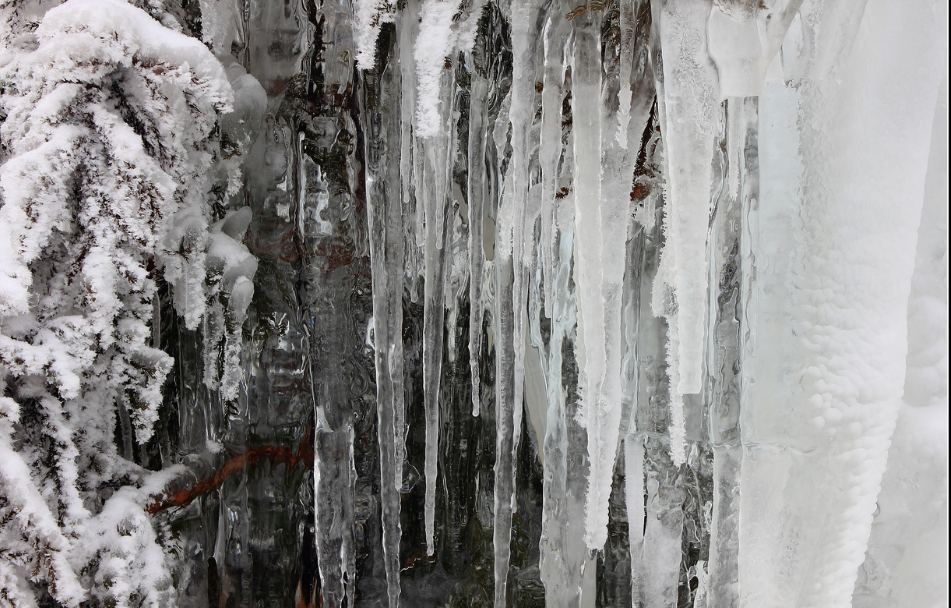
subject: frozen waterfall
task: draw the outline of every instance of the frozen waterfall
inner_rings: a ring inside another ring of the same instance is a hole
[[[948,605],[948,6],[947,0],[356,0],[352,2],[12,0],[0,4],[0,135],[0,606],[162,606],[690,608],[937,608]]]

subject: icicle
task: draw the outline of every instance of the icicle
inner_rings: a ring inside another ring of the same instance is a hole
[[[688,0],[654,8],[663,54],[666,121],[662,127],[669,170],[667,192],[667,234],[670,262],[668,282],[676,289],[680,341],[674,357],[681,376],[678,388],[681,393],[694,393],[700,389],[700,355],[698,347],[702,344],[703,296],[706,286],[704,253],[710,205],[710,170],[718,93],[715,69],[710,61],[704,59],[703,39],[711,4],[698,0]]]
[[[446,185],[450,169],[448,149],[454,144],[449,121],[452,105],[453,90],[450,70],[444,70],[440,96],[442,96],[440,113],[442,128],[438,135],[425,144],[426,153],[424,171],[424,202],[426,213],[425,265],[426,269],[423,349],[423,384],[426,430],[425,467],[426,490],[424,514],[428,555],[434,555],[435,513],[435,500],[439,447],[439,395],[443,349],[445,302],[445,284],[449,252],[443,245],[451,228],[445,213],[447,204]]]
[[[683,465],[686,461],[686,424],[684,396],[680,389],[681,383],[681,377],[680,360],[677,355],[680,351],[681,340],[680,331],[681,326],[679,322],[680,316],[679,310],[675,310],[667,315],[668,328],[666,354],[666,363],[669,382],[669,397],[670,419],[669,433],[670,441],[670,453],[674,466]],[[667,255],[666,251],[661,255]]]
[[[575,116],[578,197],[584,196],[589,178],[584,172],[595,173],[600,179],[597,206],[587,203],[587,209],[577,208],[580,289],[579,306],[584,323],[583,339],[585,360],[582,398],[589,438],[588,451],[591,467],[586,508],[586,537],[589,549],[600,549],[607,536],[607,505],[610,494],[619,433],[626,433],[632,400],[622,398],[622,364],[637,338],[622,343],[627,319],[621,314],[625,301],[636,325],[638,306],[624,296],[636,292],[635,286],[623,290],[627,268],[633,273],[627,280],[640,285],[640,256],[634,263],[627,258],[631,210],[630,195],[638,149],[627,147],[628,140],[638,141],[648,121],[653,97],[652,87],[640,77],[646,69],[646,36],[635,37],[635,15],[646,8],[641,2],[621,10],[619,47],[597,48],[595,56],[620,56],[620,62],[606,64],[599,94],[600,113],[595,115],[589,110]],[[595,158],[582,161],[577,143],[593,125],[600,130],[600,152]],[[586,80],[575,85],[575,108],[591,103]],[[632,88],[633,60],[639,58],[638,85]],[[584,36],[578,36],[576,52],[586,43]]]
[[[404,403],[402,302],[404,263],[404,242],[400,179],[401,123],[396,99],[400,94],[399,70],[394,69],[396,45],[391,44],[389,48],[382,48],[383,65],[377,66],[378,72],[366,72],[364,82],[364,112],[376,115],[367,123],[380,126],[373,136],[366,138],[368,231],[373,279],[373,343],[375,359],[381,474],[382,528],[384,559],[390,608],[398,608],[400,592],[400,492],[402,484]]]
[[[512,383],[514,359],[512,297],[512,259],[505,260],[500,257],[496,261],[497,290],[494,315],[497,377],[496,382],[496,452],[494,492],[494,512],[493,535],[495,595],[494,604],[496,608],[506,608],[506,591],[511,549],[512,501],[515,488],[515,455],[516,451],[514,423],[514,387]]]
[[[677,605],[682,556],[685,491],[680,478],[676,474],[677,468],[669,458],[668,450],[664,443],[653,438],[641,436],[637,438],[637,444],[644,440],[644,446],[637,445],[634,450],[643,450],[644,484],[646,488],[645,521],[638,575],[643,584],[638,589],[642,594],[642,608],[664,608]],[[634,514],[638,515],[636,496],[634,502]]]
[[[644,482],[644,451],[643,438],[629,433],[625,438],[624,444],[625,454],[625,501],[628,523],[632,573],[632,591],[633,605],[640,608],[646,572],[643,567],[642,560],[644,533],[645,511],[644,497],[645,493]]]
[[[526,236],[528,208],[533,206],[530,201],[528,161],[531,150],[531,132],[534,112],[535,74],[535,43],[538,36],[540,1],[529,0],[513,5],[512,12],[513,39],[512,43],[513,69],[509,116],[512,132],[512,157],[503,192],[496,237],[497,271],[497,373],[497,433],[494,540],[495,559],[495,604],[497,608],[504,608],[510,555],[511,526],[515,503],[515,459],[521,426],[524,384],[524,361],[526,313],[526,253]]]
[[[576,604],[581,586],[580,571],[583,559],[571,548],[583,545],[582,511],[581,492],[570,492],[569,476],[581,477],[584,471],[569,471],[568,460],[571,447],[569,427],[577,425],[566,409],[567,388],[562,384],[563,347],[575,325],[574,293],[569,288],[573,239],[573,195],[569,187],[558,192],[558,183],[570,183],[572,160],[569,146],[566,151],[562,141],[564,113],[565,48],[571,24],[562,14],[569,11],[557,3],[552,8],[544,30],[545,65],[543,78],[541,126],[539,156],[542,176],[541,227],[538,251],[543,280],[544,313],[551,321],[546,370],[546,385],[548,406],[546,432],[543,443],[544,495],[540,549],[540,577],[545,587],[546,605],[561,606]],[[541,337],[535,338],[533,328],[533,342],[538,349],[544,348]],[[566,156],[564,164],[558,165],[563,152]],[[561,218],[555,217],[560,208]]]
[[[713,453],[713,478],[712,515],[706,596],[710,606],[738,605],[738,532],[739,480],[742,451],[740,446],[741,384],[741,347],[746,324],[743,313],[742,288],[750,283],[742,262],[744,239],[742,228],[751,214],[750,208],[758,198],[757,98],[730,98],[724,102],[720,133],[716,141],[714,193],[715,211],[712,220],[708,255],[710,283],[706,359],[709,380],[704,393]]]
[[[419,0],[407,0],[407,4],[399,19],[399,62],[401,78],[400,110],[401,114],[400,167],[400,179],[402,199],[404,206],[404,223],[407,229],[406,244],[414,243],[417,248],[422,246],[421,240],[424,235],[422,228],[423,217],[420,210],[421,198],[417,181],[419,172],[417,166],[419,155],[414,143],[413,130],[413,123],[416,110],[416,75],[413,46],[418,30]],[[407,271],[409,276],[414,277],[419,273],[415,265],[418,252],[414,249],[407,252]],[[416,222],[406,222],[410,201],[414,201],[412,217]],[[416,288],[413,284],[411,291],[415,301]]]
[[[774,10],[751,3],[737,3],[728,9],[719,4],[715,9],[701,0],[656,5],[652,11],[664,60],[662,117],[668,170],[665,230],[668,245],[664,255],[666,271],[661,280],[673,288],[675,303],[666,315],[671,326],[668,344],[668,359],[671,382],[672,453],[677,464],[683,462],[683,395],[698,393],[701,389],[704,316],[703,302],[707,287],[705,252],[710,203],[710,172],[717,100],[722,96],[758,94],[771,58],[776,52],[801,0],[780,3]],[[707,52],[717,59],[720,80]]]
[[[454,221],[447,220],[446,212],[449,201],[449,187],[456,146],[453,119],[455,92],[451,54],[456,44],[471,45],[474,39],[471,31],[477,18],[470,15],[462,22],[462,35],[452,26],[457,3],[440,0],[426,0],[421,13],[419,31],[414,47],[414,59],[417,69],[418,102],[415,115],[416,149],[420,156],[417,165],[423,176],[421,187],[417,178],[417,227],[426,231],[422,243],[417,233],[417,242],[421,242],[425,252],[425,298],[423,352],[424,399],[426,416],[426,442],[425,475],[426,479],[425,522],[428,555],[434,555],[435,511],[435,490],[437,473],[439,417],[439,394],[442,359],[448,265],[452,246],[446,244],[453,229]],[[424,214],[425,223],[419,223],[420,203]]]
[[[568,188],[563,191],[559,189],[558,166],[562,151],[562,131],[566,45],[571,29],[571,21],[564,18],[564,3],[554,5],[544,30],[544,44],[545,60],[542,87],[542,112],[539,157],[542,176],[541,211],[541,240],[538,244],[544,281],[543,286],[545,314],[549,319],[553,318],[553,287],[554,259],[556,255],[557,226],[554,220],[558,200],[564,198]]]
[[[549,410],[544,444],[545,460],[543,520],[540,547],[540,574],[546,590],[546,605],[557,606],[578,605],[582,586],[581,571],[585,560],[584,539],[584,487],[586,483],[587,467],[568,466],[585,451],[586,436],[575,420],[573,404],[568,403],[574,396],[562,375],[563,349],[574,332],[576,305],[574,291],[570,289],[572,263],[574,196],[570,191],[559,203],[558,225],[565,226],[564,231],[556,236],[558,247],[554,261],[553,290],[551,294],[553,311],[549,350],[547,385]],[[571,178],[570,146],[569,157],[562,178]]]
[[[620,159],[620,175],[605,174],[617,182],[616,191],[612,196],[627,197],[630,193],[632,174],[639,150],[640,138],[647,122],[655,94],[651,66],[648,55],[649,31],[645,26],[650,6],[646,0],[620,3],[619,23],[621,36],[618,52],[620,59],[617,75],[618,89],[617,93],[618,107],[616,120],[617,128],[614,136],[610,138],[610,123],[604,142]],[[613,108],[613,104],[605,107]]]
[[[512,306],[516,301],[513,266],[520,261],[512,256],[512,241],[514,204],[512,191],[518,184],[510,177],[505,183],[497,226],[496,247],[496,303],[494,316],[496,353],[496,460],[495,469],[493,542],[495,559],[495,608],[506,607],[506,591],[511,549],[510,544],[514,493],[517,444],[516,439],[516,410],[521,408],[521,401],[516,407],[515,358],[515,317],[521,312]]]
[[[600,550],[607,536],[607,503],[610,495],[621,410],[620,387],[620,294],[629,209],[627,200],[611,199],[609,192],[602,192],[602,134],[600,13],[589,10],[581,16],[575,30],[575,45],[572,69],[573,84],[572,99],[575,169],[575,237],[578,290],[579,346],[583,346],[583,364],[579,356],[581,408],[578,416],[588,432],[589,475],[585,511],[585,541],[589,550]]]
[[[425,268],[424,295],[423,380],[426,443],[424,471],[426,484],[424,520],[428,555],[435,553],[435,500],[439,447],[439,393],[443,348],[447,261],[448,252],[444,244],[452,225],[445,219],[455,131],[451,123],[454,90],[450,56],[457,37],[453,27],[453,16],[457,9],[457,3],[443,0],[425,0],[418,18],[407,17],[404,22],[418,22],[418,34],[413,37],[413,61],[416,77],[416,101],[413,122],[413,161],[412,188],[416,203],[416,245],[422,249]]]
[[[425,180],[425,162],[426,148],[422,139],[414,136],[412,140],[412,151],[411,156],[413,164],[411,174],[411,187],[415,204],[415,230],[414,234],[417,247],[417,253],[421,257],[420,264],[425,265],[426,223],[426,198],[431,195],[427,192]],[[425,275],[425,266],[419,269],[421,275]],[[415,295],[418,290],[414,290]]]
[[[716,72],[706,53],[706,29],[711,5],[703,0],[686,0],[679,3],[653,4],[653,25],[663,56],[663,74],[654,74],[664,84],[658,87],[658,102],[665,147],[667,170],[665,225],[666,246],[662,258],[662,271],[654,287],[655,303],[669,299],[661,294],[670,286],[674,302],[655,308],[655,314],[665,314],[669,327],[667,361],[670,380],[671,451],[675,464],[684,463],[684,439],[683,395],[700,392],[701,386],[702,358],[707,280],[705,258],[707,229],[710,212],[710,178],[718,94]]]
[[[470,314],[469,345],[472,391],[472,416],[480,416],[480,366],[484,304],[482,300],[482,277],[485,258],[483,247],[483,213],[486,194],[487,178],[485,169],[486,101],[490,82],[480,67],[475,66],[471,71],[471,85],[468,162],[469,253],[470,269],[469,275],[470,287]]]
[[[670,442],[656,432],[667,428],[671,433],[668,368],[665,361],[665,339],[668,333],[667,324],[654,314],[654,297],[667,292],[655,290],[653,294],[644,293],[640,298],[635,349],[637,366],[637,378],[626,387],[637,391],[625,448],[633,448],[637,453],[626,452],[625,467],[634,467],[628,473],[627,481],[647,498],[628,497],[629,517],[642,517],[643,534],[640,538],[629,528],[631,546],[634,605],[640,608],[654,608],[676,604],[681,560],[680,549],[683,518],[682,506],[684,494],[677,480],[683,478],[670,456]],[[664,243],[661,223],[647,214],[661,215],[664,211],[661,196],[662,147],[656,135],[646,142],[646,157],[637,183],[645,195],[640,199],[643,239],[642,285],[648,285],[661,273],[660,250]],[[649,128],[654,131],[655,123],[652,118]],[[658,103],[658,114],[663,106]],[[637,468],[638,458],[642,464]]]
[[[346,423],[334,429],[332,421],[322,432],[318,432],[315,444],[315,529],[318,545],[318,567],[322,583],[321,590],[324,606],[342,607],[353,597],[354,581],[353,561],[354,555],[351,522],[353,517],[352,494],[353,483],[356,476],[353,467],[353,427]],[[321,413],[332,414],[320,408],[314,408],[318,419]]]

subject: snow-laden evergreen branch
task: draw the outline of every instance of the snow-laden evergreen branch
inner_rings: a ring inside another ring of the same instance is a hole
[[[237,178],[237,158],[222,159],[216,128],[221,115],[231,110],[234,95],[224,68],[202,43],[170,29],[123,0],[71,0],[54,8],[15,0],[0,4],[0,61],[2,164],[0,168],[0,545],[0,606],[33,606],[47,594],[62,605],[170,606],[175,598],[167,547],[159,543],[145,509],[152,494],[160,493],[171,472],[151,474],[119,456],[114,437],[118,412],[127,410],[140,445],[150,439],[172,360],[157,344],[152,329],[159,277],[171,284],[176,309],[190,328],[198,327],[212,301],[218,326],[240,326],[250,299],[255,262],[240,241],[250,218],[246,211],[234,213],[212,226],[211,185],[218,174]],[[225,399],[233,399],[237,388],[227,385]],[[236,361],[224,361],[227,378]]]

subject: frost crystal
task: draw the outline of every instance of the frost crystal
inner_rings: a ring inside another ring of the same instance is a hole
[[[232,109],[233,95],[222,65],[197,41],[162,25],[142,10],[119,0],[71,0],[40,15],[35,32],[18,20],[31,13],[5,5],[4,38],[10,40],[1,69],[4,159],[0,172],[2,256],[0,263],[0,372],[3,378],[3,428],[0,432],[2,500],[2,597],[16,605],[33,603],[29,581],[44,586],[61,605],[78,606],[84,599],[116,606],[168,606],[176,597],[170,572],[171,548],[159,542],[147,512],[149,472],[128,460],[132,443],[143,446],[152,438],[163,401],[162,387],[174,360],[154,340],[159,281],[171,283],[186,324],[196,325],[207,312],[207,266],[220,259],[235,315],[243,317],[250,291],[240,280],[255,274],[246,249],[217,229],[211,231],[209,247],[207,178],[219,159],[216,125],[219,115]],[[103,489],[120,487],[110,498]],[[116,445],[117,427],[124,441]]]

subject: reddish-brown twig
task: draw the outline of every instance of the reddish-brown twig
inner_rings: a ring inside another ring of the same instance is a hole
[[[308,429],[295,455],[288,446],[266,445],[252,448],[243,453],[232,456],[210,477],[201,480],[193,486],[175,491],[148,505],[147,512],[153,514],[168,508],[183,506],[196,497],[221,486],[225,480],[249,466],[255,466],[263,459],[275,463],[286,463],[288,473],[301,463],[306,467],[313,466],[314,453],[312,441],[312,430]]]

